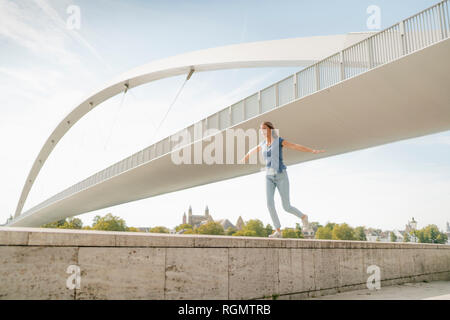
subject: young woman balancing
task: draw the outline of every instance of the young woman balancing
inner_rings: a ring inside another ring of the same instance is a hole
[[[283,162],[282,151],[282,147],[304,152],[319,153],[324,152],[324,150],[316,150],[297,144],[289,142],[278,136],[274,127],[271,122],[266,121],[261,124],[260,128],[265,138],[262,142],[248,152],[241,160],[244,164],[253,152],[258,152],[261,150],[266,163],[266,189],[267,205],[274,225],[276,229],[273,234],[268,237],[281,237],[280,224],[276,211],[274,203],[274,196],[275,188],[278,188],[282,201],[283,209],[288,212],[293,214],[298,217],[301,218],[304,226],[308,226],[308,216],[290,204],[289,193],[289,182],[285,166]]]

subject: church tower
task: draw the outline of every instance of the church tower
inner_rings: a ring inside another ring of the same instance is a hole
[[[408,225],[407,223],[405,230],[407,233],[413,232],[411,231],[417,230],[417,221],[413,220],[415,219],[413,217],[411,221],[408,221]]]
[[[188,224],[192,225],[192,208],[190,204],[188,211]]]
[[[236,224],[236,229],[238,230],[242,230],[242,229],[244,226],[244,222],[241,216],[239,216],[239,217]]]
[[[409,222],[410,225],[413,230],[417,230],[417,221],[414,220],[414,217],[412,217],[412,221]]]
[[[209,212],[209,209],[207,205],[206,204],[205,211],[205,216],[208,222],[209,221],[213,221],[213,219]]]
[[[187,223],[186,218],[186,212],[184,212],[183,217],[183,224],[186,224]]]

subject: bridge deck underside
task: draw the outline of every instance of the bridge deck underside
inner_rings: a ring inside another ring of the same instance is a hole
[[[334,86],[267,112],[233,127],[242,129],[257,128],[262,121],[269,120],[278,128],[281,136],[290,141],[328,151],[317,155],[285,149],[284,156],[286,164],[290,165],[406,139],[434,133],[450,129],[450,59],[450,40],[448,39],[340,83]],[[176,165],[171,161],[171,154],[167,154],[70,196],[30,214],[24,214],[13,222],[10,226],[37,226],[64,218],[99,209],[201,185],[259,172],[262,165],[217,164],[213,165],[203,164]],[[204,147],[211,141],[197,141]]]

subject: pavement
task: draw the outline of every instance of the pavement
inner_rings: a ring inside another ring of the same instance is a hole
[[[450,281],[433,281],[431,282],[405,283],[405,284],[382,287],[378,290],[371,290],[367,289],[345,292],[312,298],[308,300],[450,300]]]

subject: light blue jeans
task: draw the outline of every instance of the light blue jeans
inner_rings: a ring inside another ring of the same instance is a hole
[[[277,229],[281,227],[277,213],[275,207],[274,198],[275,188],[278,188],[279,193],[281,197],[283,209],[288,212],[300,218],[304,215],[301,211],[294,207],[290,204],[289,193],[289,181],[286,170],[284,168],[281,173],[271,174],[266,174],[266,187],[267,205],[275,228]]]

